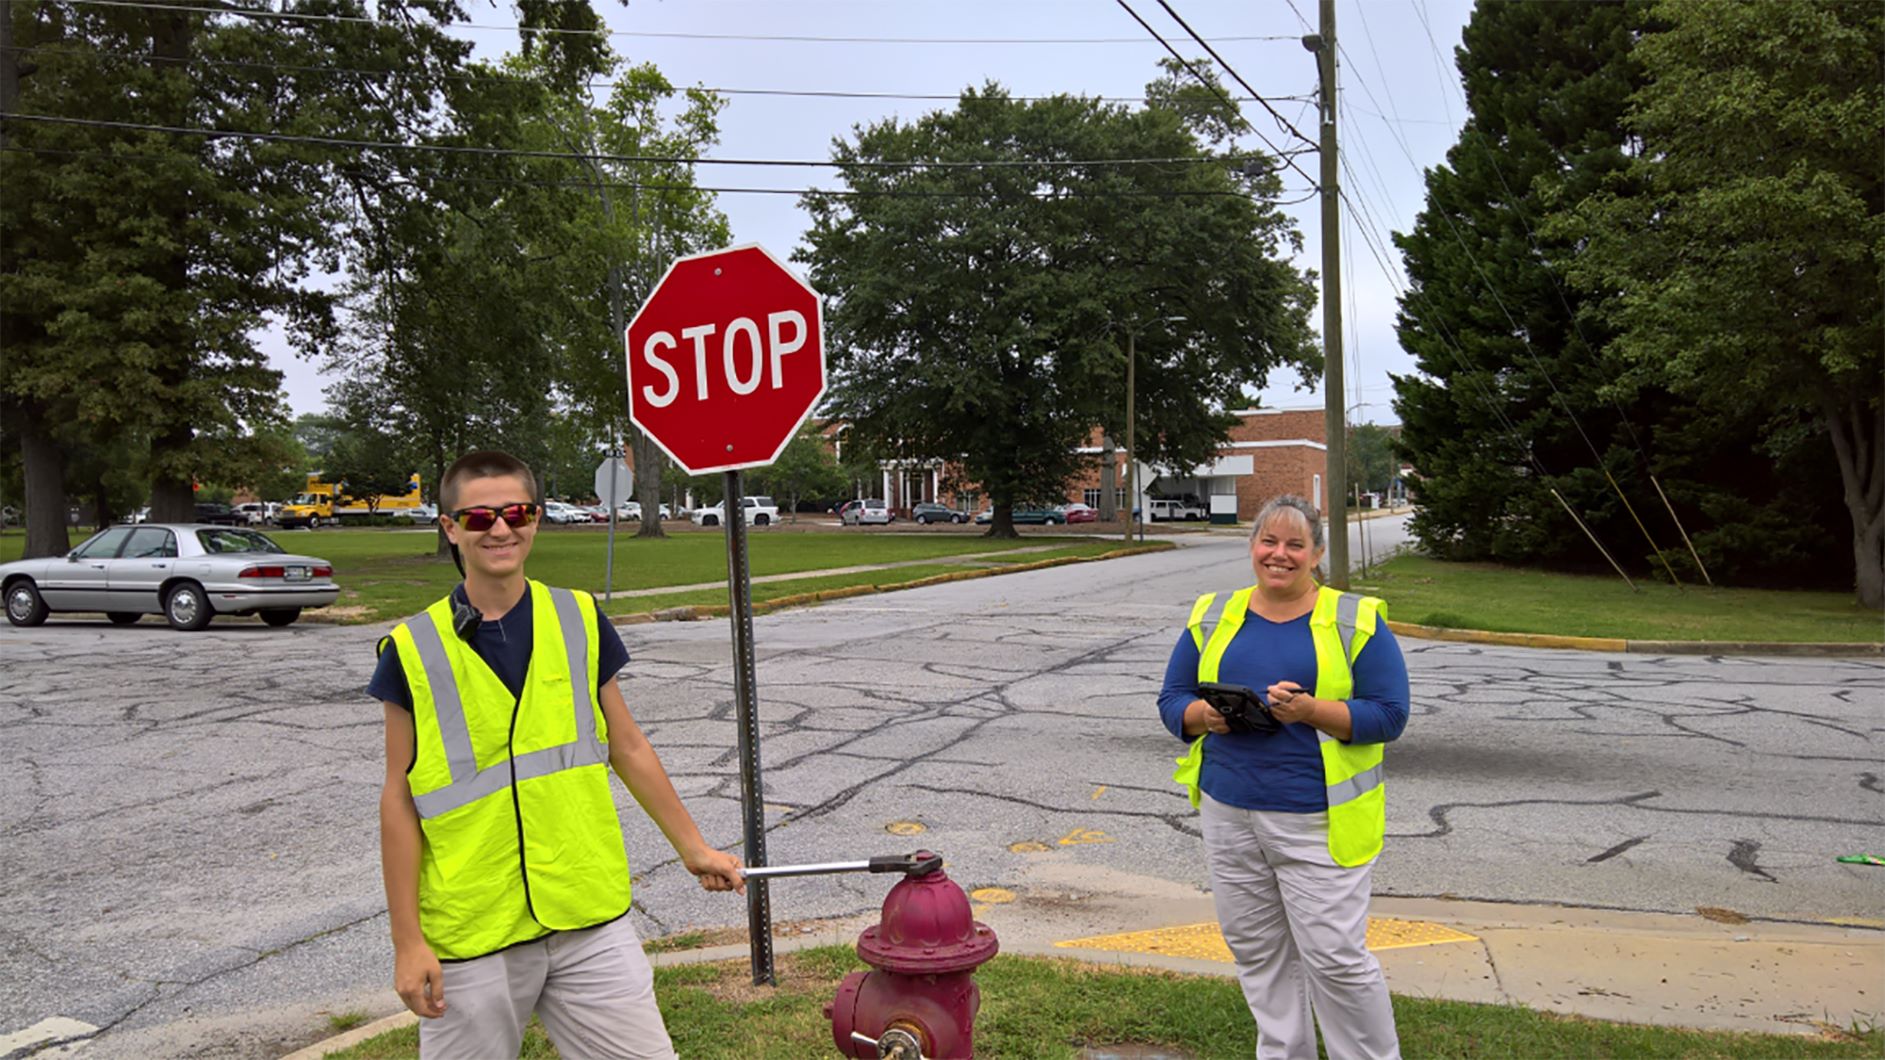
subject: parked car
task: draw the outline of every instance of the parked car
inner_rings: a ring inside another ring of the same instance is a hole
[[[1058,524],[1067,522],[1065,515],[1058,508],[1049,508],[1017,506],[1012,512],[1012,520],[1015,525],[1032,524]],[[989,524],[993,517],[992,508],[986,508],[974,518],[977,524]]]
[[[912,508],[912,517],[915,522],[926,525],[934,522],[965,523],[969,520],[968,512],[949,508],[948,506],[933,502],[919,502]]]
[[[743,497],[743,513],[746,523],[753,526],[768,526],[777,522],[780,512],[770,496],[754,495]],[[696,510],[691,520],[702,527],[723,525],[725,517],[723,501],[712,506]]]
[[[1081,502],[1074,502],[1059,506],[1056,510],[1062,515],[1064,522],[1069,524],[1093,522],[1097,521],[1098,514],[1095,509]]]
[[[228,526],[247,525],[248,519],[246,515],[235,510],[226,504],[211,502],[197,502],[195,506],[196,522],[206,524]]]
[[[97,533],[61,557],[32,559],[0,564],[0,598],[4,598],[8,621],[17,626],[37,626],[52,612],[103,612],[114,625],[130,625],[146,614],[161,614],[177,630],[201,630],[216,614],[259,615],[271,627],[292,624],[304,609],[329,606],[339,595],[331,564],[322,558],[287,553],[266,535],[249,529],[201,524],[116,525]]]
[[[895,513],[882,498],[865,498],[848,503],[840,513],[841,522],[847,525],[888,525],[894,521]]]
[[[563,525],[589,521],[587,513],[573,505],[557,501],[545,501],[543,519],[554,524]]]
[[[438,517],[438,510],[435,505],[428,503],[423,503],[407,508],[397,509],[391,514],[395,520],[416,524],[435,523]]]
[[[150,511],[149,507],[140,507],[124,517],[120,522],[126,524],[141,524],[148,521]],[[1,520],[0,525],[12,525]],[[17,518],[12,521],[17,523]],[[12,512],[9,507],[8,512]]]

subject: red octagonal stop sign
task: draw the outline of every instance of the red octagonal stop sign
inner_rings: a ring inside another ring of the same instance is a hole
[[[820,299],[813,289],[760,246],[749,245],[680,258],[674,262],[628,326],[626,338],[630,419],[690,474],[763,466],[774,461],[824,392],[826,383]]]

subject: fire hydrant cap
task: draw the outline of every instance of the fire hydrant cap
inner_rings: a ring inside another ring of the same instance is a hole
[[[867,963],[888,972],[917,975],[942,974],[971,970],[993,957],[1000,946],[994,933],[985,925],[973,920],[967,895],[939,869],[922,876],[908,876],[893,887],[883,903],[880,925],[864,930],[857,944],[858,955]]]

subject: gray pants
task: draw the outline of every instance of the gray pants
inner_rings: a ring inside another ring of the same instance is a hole
[[[596,1058],[673,1058],[675,1054],[654,996],[652,971],[631,922],[625,917],[595,928],[555,934],[476,959],[443,964],[445,1015],[420,1021],[420,1052],[424,1060],[515,1060],[532,1011],[536,1012],[561,1056],[573,1060]]]
[[[1315,1024],[1319,1021],[1329,1060],[1372,1060],[1399,1057],[1398,1037],[1384,975],[1365,943],[1372,864],[1353,868],[1337,867],[1327,849],[1327,813],[1305,814],[1243,810],[1214,801],[1208,794],[1202,796],[1201,817],[1216,910],[1224,937],[1236,961],[1239,980],[1259,1031],[1256,1055],[1260,1060],[1316,1060]]]

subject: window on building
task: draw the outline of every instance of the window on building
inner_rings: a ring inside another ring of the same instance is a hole
[[[1103,492],[1098,488],[1091,488],[1083,490],[1083,502],[1089,507],[1097,508],[1100,504],[1100,499]]]
[[[1117,487],[1115,491],[1115,505],[1123,510],[1126,506],[1127,490],[1123,487]]]

